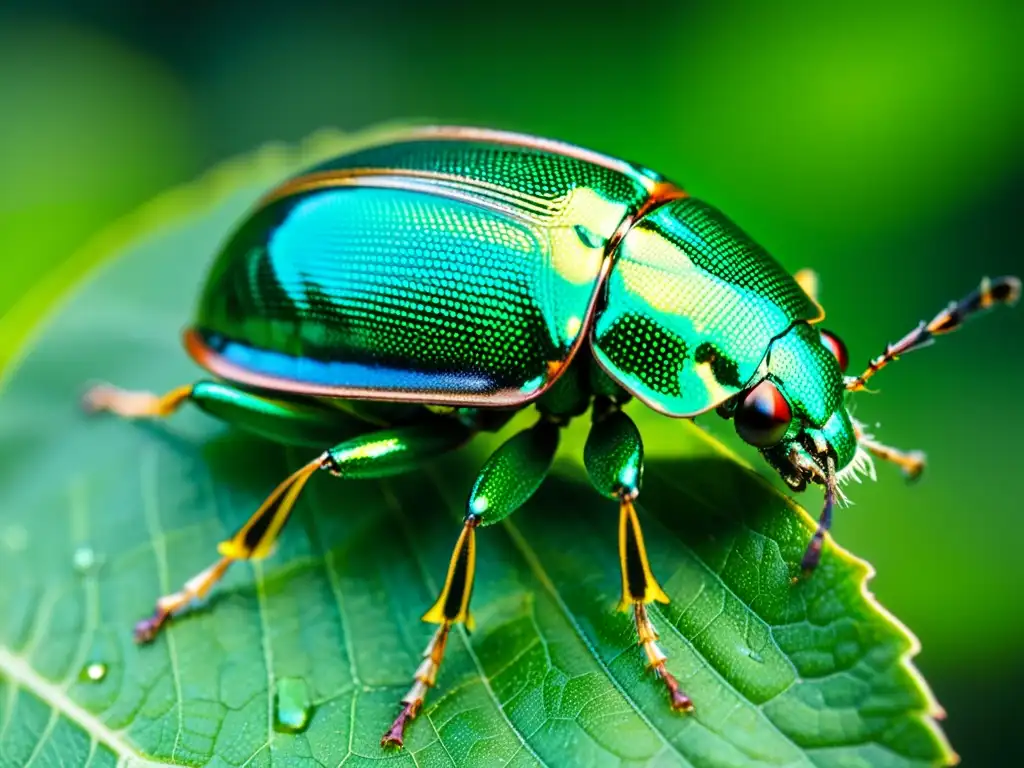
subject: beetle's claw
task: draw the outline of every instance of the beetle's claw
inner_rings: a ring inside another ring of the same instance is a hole
[[[906,462],[902,467],[903,473],[908,482],[915,482],[921,477],[926,465],[926,455],[923,451],[915,450],[908,453],[906,457]]]
[[[416,717],[419,707],[418,702],[412,702],[404,705],[403,709],[393,723],[391,727],[383,736],[380,743],[381,747],[401,749],[404,745],[404,734],[407,724]]]
[[[810,576],[817,567],[820,561],[824,542],[824,536],[823,531],[818,530],[810,542],[804,555],[801,562],[801,569],[805,577]]]
[[[141,644],[147,644],[153,641],[156,637],[169,617],[168,613],[158,610],[150,617],[140,621],[135,625],[133,634],[136,643]]]
[[[659,672],[668,689],[669,689],[671,706],[674,711],[689,713],[694,710],[694,705],[691,699],[682,691],[676,678],[670,673],[666,669],[662,668]]]
[[[88,388],[82,395],[80,402],[82,410],[89,414],[95,414],[105,411],[111,394],[114,390],[113,386],[106,384],[98,384]]]

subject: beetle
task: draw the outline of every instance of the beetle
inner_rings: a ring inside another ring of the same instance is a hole
[[[174,593],[157,599],[154,613],[134,628],[137,641],[150,642],[173,615],[207,594],[233,562],[267,556],[308,480],[320,469],[344,478],[375,478],[407,471],[438,454],[456,450],[481,431],[497,431],[518,411],[533,406],[538,420],[503,443],[484,464],[468,497],[465,516],[439,597],[422,619],[437,625],[399,713],[381,743],[399,747],[439,672],[451,626],[472,623],[469,607],[475,572],[477,527],[498,523],[530,499],[551,467],[563,426],[590,411],[592,422],[583,460],[594,487],[619,504],[620,609],[633,611],[638,641],[676,711],[694,707],[669,670],[647,605],[669,600],[650,570],[636,507],[644,467],[640,431],[621,407],[633,397],[667,417],[691,419],[712,409],[728,419],[795,491],[822,484],[824,508],[801,565],[806,573],[817,566],[844,478],[874,472],[872,457],[895,463],[913,477],[923,468],[923,455],[879,444],[847,411],[846,398],[899,355],[923,347],[981,309],[1018,300],[1021,282],[1014,276],[982,281],[980,287],[888,347],[860,376],[844,378],[849,358],[841,339],[817,326],[823,318],[813,272],[789,273],[725,215],[652,170],[565,143],[502,131],[455,127],[426,127],[402,131],[302,172],[269,191],[228,240],[212,266],[194,324],[184,333],[187,352],[214,377],[158,395],[101,385],[86,394],[86,407],[131,418],[167,417],[186,403],[263,437],[317,451],[316,457],[282,482],[236,534],[219,546],[220,558]]]

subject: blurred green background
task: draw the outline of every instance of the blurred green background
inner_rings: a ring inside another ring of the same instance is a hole
[[[813,265],[821,274],[829,327],[842,335],[858,364],[988,275],[1024,270],[1019,224],[1024,218],[1024,2],[1007,2],[691,3],[518,2],[514,3],[287,3],[99,0],[7,0],[0,9],[0,315],[92,234],[164,188],[190,179],[218,161],[275,140],[293,141],[324,125],[354,130],[384,120],[419,118],[487,125],[563,138],[652,166],[725,210],[792,269]],[[838,514],[837,539],[879,569],[871,588],[923,641],[918,663],[948,711],[947,732],[967,765],[1024,765],[1017,715],[1024,678],[1024,603],[1022,599],[1024,517],[1016,481],[1024,468],[1024,310],[989,317],[879,376],[880,395],[859,397],[856,414],[898,447],[928,449],[931,463],[921,483],[908,488],[895,471],[880,466],[880,482],[852,489],[855,506]]]

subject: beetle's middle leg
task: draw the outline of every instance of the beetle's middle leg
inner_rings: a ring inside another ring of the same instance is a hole
[[[659,637],[649,615],[648,605],[653,602],[668,603],[669,599],[653,575],[647,558],[642,531],[634,504],[639,492],[643,467],[643,447],[639,432],[632,420],[613,403],[599,401],[594,408],[594,423],[585,447],[585,464],[593,485],[604,495],[617,500],[620,505],[619,536],[619,551],[622,585],[622,593],[619,610],[632,610],[639,642],[645,653],[649,665],[664,683],[668,691],[672,708],[678,711],[692,711],[692,701],[681,689],[677,680],[666,668],[667,657],[657,642]]]
[[[455,419],[433,417],[414,425],[373,432],[347,440],[326,451],[294,473],[279,485],[241,528],[217,548],[222,558],[184,584],[181,590],[158,599],[152,616],[138,623],[135,629],[136,641],[150,642],[171,617],[197,599],[203,598],[223,576],[231,564],[240,560],[259,560],[270,554],[303,489],[317,470],[326,470],[335,475],[347,479],[379,478],[402,473],[414,469],[425,461],[462,446],[474,433]]]
[[[381,746],[402,747],[406,728],[422,708],[426,694],[435,684],[452,626],[462,621],[471,631],[474,622],[468,609],[473,589],[476,555],[476,528],[499,522],[523,505],[538,489],[550,469],[558,445],[559,423],[543,416],[533,427],[516,434],[495,451],[480,472],[469,497],[464,524],[451,556],[445,581],[439,597],[423,617],[424,622],[438,624],[437,629],[423,652],[423,660],[414,674],[413,684],[401,701],[401,711],[381,740]]]

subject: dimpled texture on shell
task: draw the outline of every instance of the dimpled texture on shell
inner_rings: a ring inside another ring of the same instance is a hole
[[[693,416],[714,407],[744,389],[764,358],[772,339],[799,321],[817,321],[821,311],[778,262],[718,210],[698,200],[689,198],[667,202],[642,218],[625,236],[608,277],[605,298],[593,325],[594,356],[616,381],[654,409],[675,416]]]
[[[327,162],[287,183],[244,223],[218,257],[201,301],[195,331],[208,352],[196,357],[216,374],[256,386],[274,386],[310,394],[486,405],[512,405],[532,400],[564,369],[586,329],[587,315],[596,294],[607,241],[627,216],[635,215],[653,184],[651,177],[622,163],[616,168],[547,150],[480,139],[447,139],[429,135],[369,148]]]
[[[822,341],[820,332],[814,327],[800,323],[771,344],[767,364],[767,372],[778,385],[796,414],[815,427],[822,427],[841,405],[845,390],[842,372],[833,353]]]

